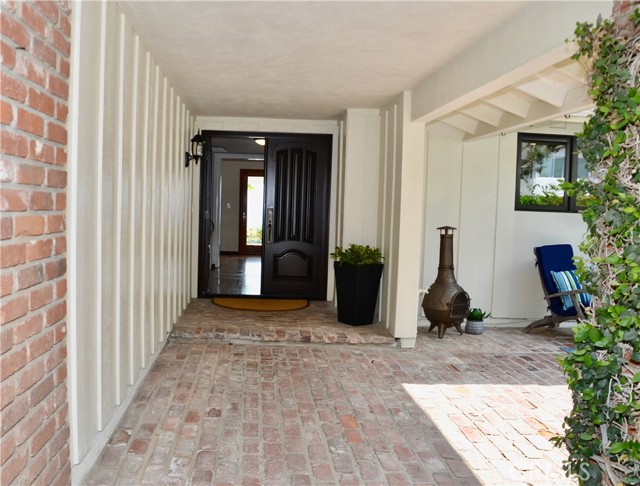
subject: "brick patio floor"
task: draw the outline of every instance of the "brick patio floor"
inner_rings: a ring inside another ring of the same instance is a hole
[[[418,485],[545,485],[576,484],[564,477],[561,465],[565,452],[551,446],[548,438],[561,431],[562,419],[571,406],[569,395],[556,358],[572,340],[570,329],[538,330],[526,335],[519,329],[488,328],[482,336],[462,335],[450,329],[442,339],[420,327],[415,349],[401,349],[389,344],[330,344],[298,342],[297,336],[320,336],[321,332],[308,324],[329,310],[281,313],[288,324],[273,324],[272,318],[253,316],[260,325],[247,336],[239,330],[250,324],[252,317],[243,312],[236,315],[242,326],[228,322],[217,328],[234,329],[230,334],[208,332],[205,323],[212,304],[194,301],[183,318],[209,339],[185,339],[186,335],[172,337],[154,365],[100,457],[86,479],[86,484],[251,485],[365,484]],[[270,336],[273,328],[289,328],[293,342],[283,339],[258,340],[258,334]],[[385,335],[373,326],[361,334]],[[343,327],[345,335],[358,335],[356,328]],[[354,343],[366,342],[370,338],[352,337]]]

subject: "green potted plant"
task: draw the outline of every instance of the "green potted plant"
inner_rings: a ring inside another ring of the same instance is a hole
[[[475,335],[479,335],[483,333],[484,329],[484,318],[490,317],[490,312],[484,312],[479,308],[472,308],[468,311],[467,315],[465,327],[465,333]]]
[[[345,248],[338,246],[330,256],[335,259],[334,266],[336,281],[338,316],[338,322],[353,325],[364,325],[373,323],[380,281],[383,268],[383,258],[380,249],[366,245],[351,244]]]

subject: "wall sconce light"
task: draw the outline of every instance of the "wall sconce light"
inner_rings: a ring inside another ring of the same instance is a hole
[[[195,160],[196,165],[204,153],[204,139],[200,133],[199,129],[198,132],[191,140],[191,150],[192,156],[189,152],[185,152],[185,167],[189,167],[190,160]]]

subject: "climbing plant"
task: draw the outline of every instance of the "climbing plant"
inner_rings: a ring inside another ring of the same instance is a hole
[[[578,275],[594,298],[587,319],[574,328],[574,348],[561,361],[573,399],[573,407],[565,422],[564,436],[556,438],[558,445],[565,445],[569,453],[565,468],[568,474],[576,475],[582,484],[640,484],[640,299],[640,14],[637,8],[626,22],[599,19],[595,24],[579,23],[575,31],[578,50],[574,58],[586,63],[590,93],[595,105],[595,111],[578,136],[578,144],[592,176],[575,183],[562,185],[573,195],[584,198],[586,209],[581,213],[588,229],[580,248],[587,257],[576,261]]]

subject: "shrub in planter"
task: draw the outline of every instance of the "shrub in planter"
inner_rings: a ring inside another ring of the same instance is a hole
[[[355,244],[351,244],[348,248],[337,247],[331,255],[335,260],[334,265],[336,284],[338,315],[338,321],[349,325],[364,325],[372,323],[375,312],[380,280],[383,268],[383,258],[379,248]]]
[[[467,315],[465,327],[465,333],[475,335],[479,335],[483,333],[484,329],[484,318],[489,317],[491,312],[484,312],[479,308],[472,308],[468,311]]]

